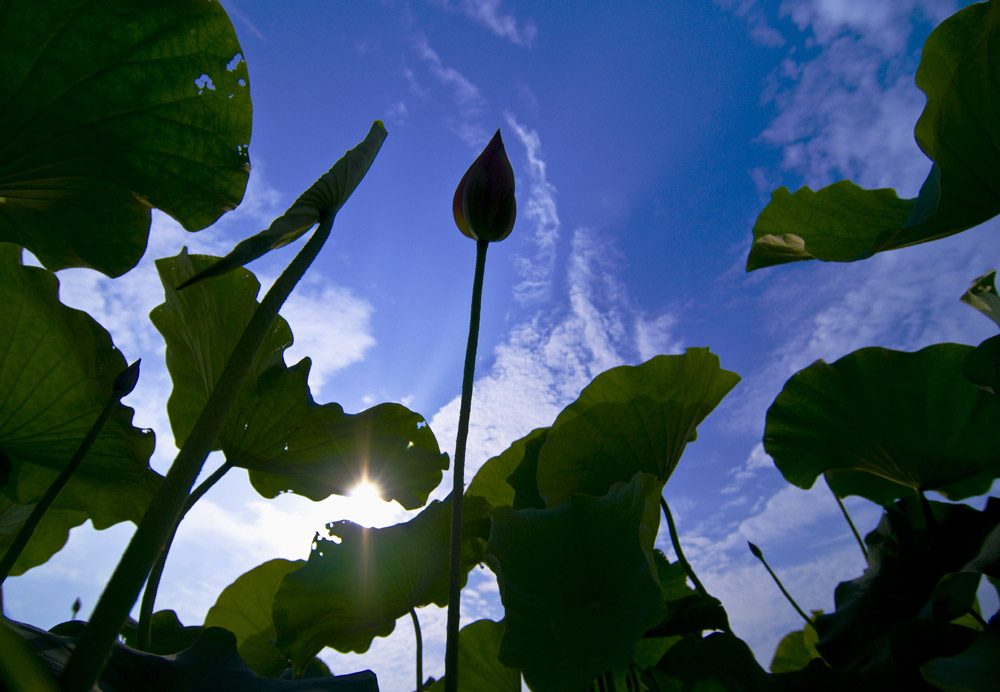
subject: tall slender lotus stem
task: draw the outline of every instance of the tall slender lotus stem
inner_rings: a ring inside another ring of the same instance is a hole
[[[801,608],[785,588],[780,580],[765,559],[760,549],[754,544],[748,541],[748,545],[751,552],[764,566],[782,593],[796,611],[803,619],[807,625],[813,624],[811,619]]]
[[[458,652],[461,582],[462,501],[464,494],[465,450],[468,437],[486,255],[488,243],[505,239],[513,228],[516,212],[513,171],[498,130],[487,146],[462,177],[453,200],[453,215],[460,231],[477,242],[477,249],[469,331],[463,376],[460,413],[454,458],[450,546],[449,587],[445,665],[445,692],[456,692],[458,687]]]

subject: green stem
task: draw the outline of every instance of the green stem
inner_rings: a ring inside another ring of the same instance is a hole
[[[783,595],[808,625],[813,624],[811,619],[800,607],[785,588],[779,578],[770,567],[759,548],[752,543],[748,542],[751,552],[764,566],[771,576]]]
[[[844,504],[839,496],[831,488],[830,490],[833,495],[857,542],[863,554],[866,561],[868,560],[868,553],[865,545],[856,527],[848,513]]]
[[[421,630],[418,618],[414,608],[411,608],[410,613],[413,623],[415,635],[416,647],[416,692],[422,692],[423,686],[423,679],[422,656],[423,648]]]
[[[673,548],[678,560],[695,587],[697,591],[703,595],[708,596],[708,592],[700,581],[687,561],[682,551],[677,530],[670,510],[664,498],[661,496],[660,501],[661,507],[667,522]]]
[[[140,617],[138,623],[137,648],[142,651],[151,651],[151,635],[152,623],[151,619],[154,611],[155,600],[167,556],[180,522],[171,533],[153,565],[144,590],[140,610]],[[185,504],[181,518],[185,516],[199,499],[232,468],[232,464],[227,460],[193,491]]]
[[[464,475],[465,455],[470,417],[476,354],[478,342],[483,282],[488,241],[478,240],[472,297],[470,324],[464,368],[460,411],[454,461],[450,545],[449,594],[447,621],[447,635],[445,659],[445,692],[456,692],[458,683],[458,651],[461,581],[462,502],[464,494]]]
[[[128,613],[134,604],[152,565],[179,521],[191,488],[220,433],[232,404],[260,346],[281,306],[310,265],[329,236],[334,215],[324,212],[317,230],[267,292],[244,331],[198,419],[162,483],[106,587],[60,678],[64,692],[90,692],[101,673]]]
[[[6,580],[16,561],[26,546],[44,515],[80,465],[122,396],[119,392],[114,392],[105,405],[67,464],[36,505],[19,531],[0,562],[0,585]]]

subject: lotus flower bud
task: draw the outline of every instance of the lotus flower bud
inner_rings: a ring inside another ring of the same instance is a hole
[[[515,183],[512,166],[506,154],[499,130],[495,134],[484,150],[465,173],[456,190],[453,202],[454,217],[459,230],[465,235],[475,240],[493,242],[502,240],[508,236],[513,228],[516,214]]]

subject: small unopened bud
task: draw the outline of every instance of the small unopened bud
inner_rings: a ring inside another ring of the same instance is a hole
[[[499,130],[495,134],[484,150],[465,173],[456,190],[453,202],[453,211],[456,224],[461,232],[474,240],[492,242],[503,240],[509,235],[514,225],[516,213],[515,184],[512,166],[506,154]]]
[[[117,376],[114,382],[113,387],[114,394],[120,399],[131,393],[136,385],[139,376],[141,359],[137,359]]]

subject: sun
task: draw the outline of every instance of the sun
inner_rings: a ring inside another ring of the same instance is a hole
[[[348,493],[347,497],[346,518],[358,524],[368,527],[375,527],[382,526],[392,523],[395,518],[396,512],[393,503],[384,501],[381,496],[381,490],[377,484],[369,480],[364,480],[355,485]]]

